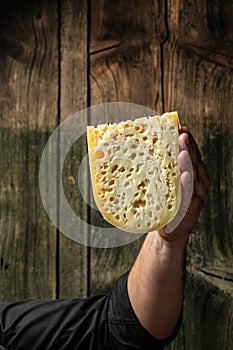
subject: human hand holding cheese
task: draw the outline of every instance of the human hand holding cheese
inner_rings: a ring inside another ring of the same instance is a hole
[[[162,227],[172,220],[180,207],[181,198],[180,171],[178,164],[178,155],[179,151],[178,138],[180,126],[177,111],[158,116],[139,118],[133,121],[129,120],[118,124],[104,124],[88,130],[88,140],[89,156],[93,191],[96,203],[104,218],[113,225],[125,231],[136,233],[144,233]]]
[[[179,222],[179,225],[175,226],[171,235],[166,232],[166,227],[160,228],[158,232],[162,238],[168,241],[175,241],[181,239],[188,240],[189,233],[191,232],[198,219],[201,212],[207,200],[210,187],[210,180],[206,171],[205,165],[203,161],[198,147],[190,131],[185,127],[181,127],[178,140],[180,147],[180,152],[178,157],[178,161],[181,171],[180,179],[182,188],[182,197],[183,207],[186,211],[182,213],[182,204],[180,208],[182,218]],[[179,217],[179,211],[177,215]]]

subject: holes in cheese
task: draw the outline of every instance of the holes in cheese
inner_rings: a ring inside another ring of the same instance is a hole
[[[178,155],[179,149],[178,144],[179,122],[177,111],[157,116],[145,117],[125,122],[100,125],[96,127],[88,127],[87,135],[92,185],[96,203],[105,220],[124,231],[142,233],[154,230],[165,225],[173,219],[179,208],[181,195],[181,191],[179,178]]]

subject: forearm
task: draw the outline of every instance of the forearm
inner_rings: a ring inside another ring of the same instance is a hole
[[[185,215],[182,220],[172,233],[167,233],[165,228],[160,229],[159,232],[152,232],[148,234],[137,258],[130,272],[128,280],[128,292],[131,304],[137,317],[141,323],[155,338],[162,339],[168,337],[172,332],[178,321],[182,307],[184,286],[185,253],[189,234],[197,221],[207,199],[210,186],[210,181],[205,169],[200,152],[191,134],[184,126],[178,140],[181,150],[178,159],[182,172],[180,177],[183,194],[190,191],[190,181],[192,177],[190,171],[187,161],[187,155],[189,155],[193,166],[193,186],[192,197]]]
[[[178,321],[182,307],[184,284],[184,270],[185,254],[187,242],[187,237],[183,237],[179,240],[174,242],[169,242],[160,237],[159,232],[150,232],[147,236],[136,260],[130,272],[128,282],[128,294],[134,311],[142,325],[156,338],[161,339],[168,337],[172,332]]]

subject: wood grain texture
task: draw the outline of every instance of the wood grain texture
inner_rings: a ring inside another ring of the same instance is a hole
[[[91,104],[116,101],[137,103],[152,108],[162,113],[161,67],[160,43],[166,35],[164,20],[164,7],[163,2],[159,1],[154,2],[149,0],[143,3],[139,1],[118,2],[114,4],[106,1],[92,2],[91,19],[91,39],[90,43],[91,63],[90,81],[91,85]]]
[[[181,122],[188,126],[200,146],[212,184],[208,202],[197,225],[194,230],[189,243],[187,260],[188,264],[188,270],[192,272],[187,279],[186,291],[184,303],[185,307],[183,327],[177,339],[170,345],[169,349],[231,349],[233,343],[232,314],[233,253],[232,230],[232,167],[232,121],[231,114],[233,106],[232,101],[232,30],[233,22],[226,13],[232,5],[230,1],[201,2],[179,1],[175,2],[168,1],[168,39],[163,45],[164,63],[164,98],[166,111],[175,109],[179,111]]]
[[[161,78],[161,43],[167,35],[165,25],[164,2],[160,1],[125,1],[111,2],[103,0],[99,1],[92,1],[91,15],[90,52],[90,97],[91,105],[115,101],[137,103],[160,112],[163,110],[163,102]],[[133,243],[121,247],[109,249],[103,249],[91,248],[90,290],[92,294],[108,289],[112,286],[114,280],[129,269],[135,258],[144,238],[143,237]],[[94,223],[98,222],[103,224],[102,219],[94,214],[91,218]],[[107,121],[99,118],[91,123],[102,123]]]
[[[181,122],[189,127],[199,144],[212,181],[212,186],[208,203],[190,238],[187,257],[188,267],[184,304],[184,317],[181,329],[177,337],[167,348],[171,350],[231,350],[233,341],[232,316],[233,247],[232,220],[233,206],[232,119],[233,67],[232,42],[233,36],[232,1],[170,1],[134,0],[113,2],[104,0],[87,2],[70,0],[60,1],[27,1],[22,4],[9,1],[0,13],[0,153],[0,300],[6,301],[24,298],[34,298],[75,297],[110,290],[116,278],[129,269],[135,258],[144,238],[124,246],[110,249],[89,248],[66,238],[51,225],[42,205],[38,185],[38,170],[43,149],[51,133],[57,125],[82,108],[99,103],[120,101],[141,104],[161,112],[175,110],[179,111]],[[78,188],[78,171],[86,151],[85,135],[70,148],[62,172],[64,189],[68,202],[75,213],[93,225],[107,225],[96,211],[88,209]],[[88,238],[88,230],[81,225],[78,229]],[[88,188],[87,172],[81,177]],[[80,123],[85,126],[88,121],[83,119]],[[55,179],[48,179],[48,185]]]
[[[86,147],[86,141],[83,137],[82,140],[74,144],[68,153],[64,163],[62,172],[63,186],[66,198],[75,215],[80,218],[79,224],[75,226],[73,234],[74,238],[77,237],[77,234],[82,235],[82,244],[74,240],[60,232],[59,239],[59,260],[58,264],[59,280],[59,298],[66,298],[83,297],[87,296],[88,292],[89,253],[88,245],[88,230],[86,225],[87,219],[88,208],[84,201],[79,189],[79,184],[81,180],[84,187],[87,181],[87,178],[80,179],[79,175],[79,168],[83,158],[83,154]],[[60,216],[64,216],[62,202],[60,208]],[[86,177],[86,173],[82,173],[82,177]]]
[[[55,94],[57,87],[57,34],[56,3],[49,5],[45,1],[35,2],[29,6],[28,2],[24,5],[16,4],[14,11],[10,10],[5,18],[3,11],[2,13],[3,18],[1,21],[1,39],[0,39],[2,59],[1,79],[3,86],[1,92],[1,106],[2,110],[1,123],[2,127],[14,127],[35,129],[39,127],[46,131],[49,126],[53,128],[56,123],[56,99],[51,97],[50,103],[47,102],[48,96],[51,96],[52,90]],[[37,103],[34,103],[36,97]],[[53,16],[49,15],[53,12]]]
[[[56,30],[56,6],[49,6],[44,2],[35,1],[30,7],[22,7],[18,3],[13,12],[9,11],[1,22],[0,59],[0,68],[1,74],[0,89],[1,93],[0,116],[1,131],[0,142],[1,155],[0,166],[1,176],[0,191],[1,195],[0,246],[0,255],[1,259],[0,270],[0,295],[1,301],[8,301],[17,299],[42,297],[47,298],[55,297],[55,265],[56,239],[54,227],[50,223],[41,201],[38,180],[38,174],[39,164],[43,149],[51,132],[57,121],[57,72],[56,55],[57,51]],[[51,11],[55,12],[54,17],[50,17]]]
[[[222,289],[221,284],[216,283],[216,278],[211,278],[201,273],[196,274],[188,273],[187,275],[185,289],[185,298],[183,310],[183,318],[180,331],[175,340],[166,347],[167,350],[194,350],[198,349],[202,350],[209,349],[215,350],[224,349],[228,350],[232,349],[233,343],[233,324],[232,320],[233,312],[233,292],[232,283],[226,291]]]
[[[60,77],[60,122],[62,122],[75,113],[87,106],[88,93],[87,88],[87,66],[88,10],[86,1],[62,1],[60,11],[60,48],[61,52]],[[82,297],[87,296],[89,263],[88,262],[88,247],[80,244],[60,234],[59,263],[59,297]],[[79,167],[86,153],[86,133],[72,147],[67,155],[63,169],[63,186],[66,197],[71,207],[77,216],[81,218],[79,226],[74,228],[88,239],[88,233],[86,225],[88,212],[88,208],[83,199],[79,189],[79,184],[81,180],[84,187],[87,187],[87,170],[81,174],[82,179],[78,179]],[[86,129],[87,123],[87,115],[84,119],[80,118],[76,128],[81,128]],[[63,216],[63,206],[60,202],[60,216]]]
[[[186,293],[187,297],[185,302],[184,311],[184,319],[185,317],[184,333],[189,335],[185,342],[184,348],[192,350],[197,349],[203,350],[207,348],[215,350],[224,349],[228,350],[232,349],[233,343],[233,324],[232,320],[233,312],[233,289],[231,289],[231,294],[219,289],[212,281],[201,274],[196,275],[190,274],[187,279],[186,284]],[[195,332],[191,331],[195,328]]]
[[[201,55],[190,47],[198,38],[200,47],[206,48],[208,40],[209,46],[214,45],[217,40],[231,44],[230,31],[233,22],[228,19],[219,15],[226,10],[230,2],[225,2],[223,7],[221,2],[216,2],[212,4],[205,2],[189,7],[186,1],[176,6],[171,2],[169,9],[169,38],[164,47],[164,72],[166,109],[171,110],[175,109],[179,110],[182,123],[188,126],[199,144],[209,173],[212,181],[212,187],[208,204],[196,229],[190,245],[190,258],[193,264],[213,266],[217,269],[222,270],[226,267],[231,270],[233,275],[233,263],[232,220],[231,214],[233,210],[231,185],[233,180],[232,163],[232,124],[231,112],[233,108],[232,94],[233,90],[233,74],[227,63]],[[224,49],[219,48],[222,54],[230,57],[232,50],[225,53],[228,45],[223,45]],[[216,29],[212,30],[214,24]]]
[[[231,15],[233,8],[232,1],[225,0],[223,1],[218,0],[213,2],[206,1],[168,1],[170,30],[169,34],[177,39],[186,48],[205,60],[225,66],[232,69],[233,63],[233,49],[232,45],[233,27]]]

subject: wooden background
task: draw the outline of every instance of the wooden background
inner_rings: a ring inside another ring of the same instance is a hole
[[[64,298],[90,295],[110,289],[115,279],[130,267],[144,238],[125,246],[111,249],[90,248],[69,240],[51,224],[41,202],[38,180],[39,165],[43,149],[49,137],[59,123],[80,109],[99,103],[120,101],[142,104],[159,112],[179,110],[181,122],[189,127],[199,144],[212,181],[212,187],[208,204],[191,236],[187,257],[188,267],[184,307],[184,319],[180,333],[168,349],[185,350],[233,350],[233,238],[232,225],[233,219],[233,64],[233,4],[231,0],[202,1],[180,0],[129,0],[125,1],[85,0],[41,0],[18,2],[8,1],[0,6],[0,183],[0,301],[8,301],[24,298]],[[72,147],[66,160],[63,172],[63,184],[72,207],[77,213],[90,222],[98,220],[83,202],[81,195],[77,190],[77,174],[80,163],[86,153],[85,143]]]

